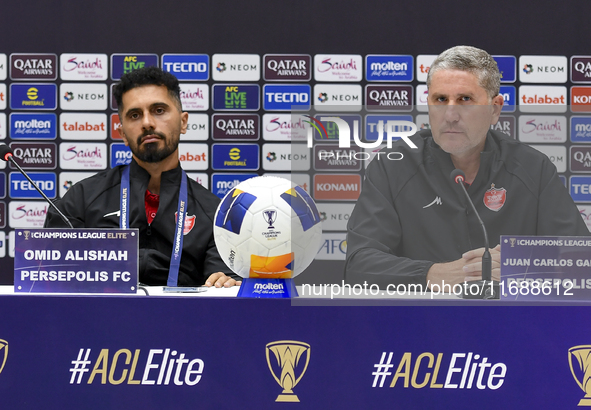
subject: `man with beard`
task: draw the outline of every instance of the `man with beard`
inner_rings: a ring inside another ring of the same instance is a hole
[[[182,111],[179,82],[173,75],[155,67],[147,67],[125,74],[114,88],[121,125],[119,131],[126,145],[130,147],[132,154],[132,164],[104,171],[73,185],[56,205],[68,218],[74,227],[97,228],[139,228],[139,282],[149,285],[229,287],[240,283],[219,257],[213,237],[213,220],[219,201],[216,196],[188,177],[180,166],[178,148],[180,134],[187,133],[188,113]],[[49,210],[44,227],[66,227],[55,211]],[[181,259],[173,258],[173,249],[177,241],[182,238]],[[184,224],[177,223],[177,215],[184,215]]]

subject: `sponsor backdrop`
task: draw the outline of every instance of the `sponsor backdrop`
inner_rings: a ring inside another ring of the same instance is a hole
[[[52,200],[60,198],[77,181],[104,169],[128,163],[132,156],[117,133],[120,124],[111,87],[125,73],[144,66],[159,66],[180,78],[182,106],[190,113],[188,131],[180,143],[181,164],[194,178],[220,197],[239,182],[253,175],[275,174],[293,178],[319,202],[324,222],[325,240],[314,264],[296,280],[300,283],[329,283],[341,280],[346,248],[345,232],[347,220],[360,191],[367,160],[350,159],[363,157],[360,148],[336,149],[336,130],[327,124],[327,138],[312,149],[290,142],[305,139],[308,120],[290,116],[292,110],[305,115],[337,115],[352,126],[358,120],[360,138],[369,143],[379,138],[378,121],[398,120],[413,121],[421,128],[428,127],[425,82],[429,66],[438,52],[459,43],[480,46],[494,55],[502,73],[502,93],[507,105],[499,123],[492,127],[535,147],[551,158],[591,227],[591,40],[584,29],[587,4],[571,0],[550,16],[535,15],[527,4],[520,8],[503,0],[487,6],[486,18],[455,10],[442,10],[436,1],[419,8],[409,4],[363,4],[356,2],[304,2],[291,6],[264,1],[251,4],[232,2],[232,7],[222,7],[212,2],[188,3],[168,11],[155,1],[146,1],[141,9],[128,9],[111,0],[87,9],[70,0],[54,9],[48,6],[20,8],[16,2],[3,8],[0,34],[0,140],[12,146],[16,158]],[[0,283],[12,283],[14,228],[42,227],[47,208],[35,190],[10,167],[0,162]],[[499,30],[482,30],[488,24],[499,24]],[[155,21],[148,30],[142,22]]]
[[[289,301],[206,298],[109,297],[3,297],[2,308],[19,315],[4,315],[0,332],[0,391],[3,409],[128,409],[143,408],[272,409],[285,408],[327,409],[575,409],[589,392],[591,338],[581,318],[589,308],[584,306],[471,306],[467,307],[441,306],[292,306]],[[177,314],[181,312],[217,312],[196,318],[198,325],[187,325],[187,318]],[[218,318],[233,318],[238,311],[244,320],[234,320],[225,327]]]

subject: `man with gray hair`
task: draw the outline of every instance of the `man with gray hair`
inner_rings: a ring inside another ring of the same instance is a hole
[[[418,148],[413,149],[401,142],[395,143],[389,151],[402,153],[404,157],[398,161],[387,161],[385,156],[371,162],[366,171],[363,189],[348,224],[345,276],[348,282],[376,284],[384,288],[389,284],[451,285],[481,278],[484,239],[481,227],[464,194],[450,176],[455,168],[464,172],[466,189],[487,229],[491,250],[493,279],[500,279],[500,235],[590,235],[575,204],[558,176],[556,168],[544,154],[489,128],[498,121],[504,101],[500,93],[500,75],[496,62],[487,52],[473,47],[459,46],[445,51],[437,57],[431,66],[427,77],[430,130],[422,130],[410,138]]]

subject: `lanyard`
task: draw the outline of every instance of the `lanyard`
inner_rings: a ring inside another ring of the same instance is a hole
[[[183,234],[186,214],[187,194],[187,179],[185,171],[182,170],[181,182],[179,196],[179,200],[177,210],[177,220],[170,265],[169,274],[167,282],[167,286],[178,287],[178,275],[183,245]],[[129,208],[130,186],[130,166],[128,165],[123,168],[121,181],[120,198],[120,229],[129,229]]]

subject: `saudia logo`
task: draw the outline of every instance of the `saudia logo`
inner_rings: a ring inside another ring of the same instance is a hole
[[[0,339],[0,373],[1,373],[5,366],[8,354],[8,342],[4,340]]]
[[[289,340],[282,340],[269,343],[266,346],[266,357],[269,368],[275,380],[283,390],[276,398],[275,402],[300,402],[299,398],[293,391],[294,387],[299,383],[307,370],[310,358],[310,345],[304,342]]]
[[[576,382],[586,395],[579,401],[578,406],[591,406],[591,345],[578,345],[570,348],[568,352],[568,359],[571,372]]]

